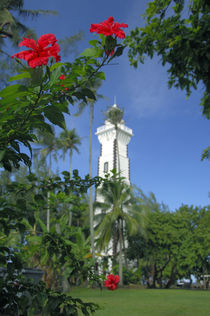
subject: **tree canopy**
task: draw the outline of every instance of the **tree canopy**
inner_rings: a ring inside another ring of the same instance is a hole
[[[203,115],[210,119],[210,50],[210,2],[206,0],[155,0],[148,3],[148,6],[144,15],[145,25],[142,27],[138,27],[130,32],[130,36],[127,36],[125,41],[129,48],[128,53],[131,65],[137,68],[138,62],[144,63],[145,56],[153,58],[156,53],[161,58],[162,66],[166,65],[168,68],[169,79],[168,80],[169,87],[173,86],[186,91],[189,96],[193,87],[195,90],[200,82],[202,84],[204,91],[201,103],[203,110]]]

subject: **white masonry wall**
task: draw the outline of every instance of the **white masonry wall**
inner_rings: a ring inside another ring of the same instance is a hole
[[[110,172],[114,167],[114,159],[116,159],[116,166],[117,171],[119,170],[118,155],[115,156],[114,146],[116,137],[116,131],[114,125],[106,121],[104,126],[98,128],[96,134],[98,138],[101,145],[101,153],[99,158],[98,167],[98,176],[104,177],[105,173]],[[123,121],[122,123],[118,125],[118,142],[119,148],[120,166],[120,170],[121,176],[125,177],[125,182],[130,183],[129,164],[128,152],[127,147],[130,140],[133,135],[132,130],[125,126]],[[105,163],[108,163],[108,167],[106,171],[105,169],[104,171]]]

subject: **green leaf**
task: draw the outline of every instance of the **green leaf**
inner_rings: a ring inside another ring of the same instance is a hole
[[[95,47],[90,47],[92,48],[88,48],[83,51],[80,55],[87,57],[91,57],[95,58],[102,57],[103,55],[103,49],[102,49]]]
[[[95,93],[94,95],[93,91],[87,88],[83,88],[81,92],[82,94],[82,96],[87,97],[91,99],[96,100]]]
[[[42,195],[40,194],[35,194],[34,198],[36,202],[40,203],[39,202],[41,201],[41,203],[44,199]]]
[[[16,75],[8,79],[10,80],[7,81],[14,81],[26,78],[31,78],[31,76],[29,72],[23,72],[23,73]]]
[[[13,140],[13,141],[10,142],[11,146],[18,152],[20,153],[20,148],[18,142]]]
[[[10,96],[14,96],[15,99],[20,93],[22,94],[26,94],[28,90],[25,86],[18,84],[14,84],[16,85],[12,85],[5,88],[0,92],[0,97],[5,98],[6,98]]]
[[[3,151],[0,151],[0,162],[2,160],[5,154],[5,150],[1,150]]]
[[[105,80],[105,76],[104,72],[98,72],[97,77],[103,80]]]
[[[209,147],[205,149],[204,149],[202,153],[201,161],[203,161],[205,159],[210,160],[210,147]]]
[[[63,63],[57,63],[53,64],[50,68],[50,71],[52,71],[56,69],[57,68],[62,67],[60,66],[64,66],[67,64]]]
[[[116,56],[121,56],[123,53],[123,49],[124,51],[125,46],[120,46],[120,48],[119,46],[114,54],[114,58]]]
[[[92,40],[88,42],[90,43],[89,44],[92,46],[96,47],[98,43],[99,44],[101,43],[97,40]]]
[[[62,129],[64,126],[65,122],[63,114],[60,112],[56,106],[52,105],[53,106],[49,106],[44,109],[44,113],[47,119],[52,123],[61,127]]]
[[[100,36],[102,47],[104,45],[106,40],[106,36],[103,34],[99,34],[99,38]]]
[[[123,53],[123,49],[124,51],[125,46],[122,46],[118,47],[114,54],[111,56],[108,62],[109,63],[113,58],[121,56]]]
[[[61,64],[60,66],[54,69],[52,73],[51,71],[50,80],[48,84],[49,87],[51,87],[55,84],[54,83],[58,81],[59,77],[62,73],[62,70],[63,68]]]

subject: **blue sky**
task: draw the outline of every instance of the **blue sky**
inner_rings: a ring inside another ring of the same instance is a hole
[[[210,191],[209,184],[210,161],[200,161],[202,150],[209,146],[209,130],[210,122],[201,115],[200,99],[202,94],[201,86],[187,99],[184,91],[173,89],[168,90],[167,81],[167,69],[162,67],[160,61],[156,58],[147,60],[144,65],[140,65],[137,70],[130,67],[127,56],[127,50],[124,55],[117,60],[117,64],[103,68],[107,78],[99,92],[105,96],[105,100],[100,100],[95,104],[94,125],[94,131],[104,123],[104,117],[102,112],[106,110],[107,106],[113,105],[115,95],[117,100],[117,104],[124,109],[124,118],[126,125],[133,130],[134,135],[129,145],[129,153],[131,168],[131,182],[141,188],[146,194],[151,191],[155,194],[158,201],[167,204],[172,211],[184,204],[203,206],[209,204],[208,192]],[[142,0],[121,1],[117,0],[110,1],[82,0],[73,1],[65,0],[33,0],[25,0],[25,8],[32,9],[46,9],[58,11],[58,16],[41,16],[37,19],[24,21],[36,30],[38,36],[48,33],[54,33],[58,39],[74,34],[81,30],[85,33],[84,39],[78,46],[80,51],[87,47],[89,40],[95,38],[94,34],[89,33],[90,24],[102,22],[112,15],[116,21],[126,23],[130,26],[126,32],[143,23],[141,16],[145,9],[148,1]],[[73,169],[79,169],[81,175],[88,174],[88,157],[89,145],[88,141],[89,125],[89,114],[88,109],[77,119],[72,115],[67,118],[67,125],[69,129],[76,127],[77,132],[83,139],[79,155],[75,153],[73,157]],[[93,136],[93,175],[97,175],[97,165],[100,148],[97,136]],[[68,170],[69,158],[64,161],[60,159],[57,167],[60,171]]]

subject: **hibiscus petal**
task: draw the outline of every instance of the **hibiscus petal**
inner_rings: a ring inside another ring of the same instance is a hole
[[[98,32],[99,24],[91,24],[91,26],[89,30],[91,32],[97,32],[98,34],[97,30]]]
[[[49,47],[48,52],[50,55],[51,56],[55,57],[56,58],[57,57],[60,50],[60,48],[58,44],[55,44],[51,47]]]
[[[22,51],[18,53],[13,55],[14,56],[10,56],[13,58],[15,57],[21,59],[27,60],[31,58],[32,56],[33,58],[34,52],[33,50],[24,50],[26,51]]]
[[[119,27],[127,28],[128,26],[128,24],[122,23],[115,22],[117,23],[115,24],[119,24]]]
[[[56,38],[54,34],[45,34],[43,35],[39,38],[38,43],[39,47],[42,49],[46,47],[51,44],[52,45],[53,45],[57,42]]]
[[[37,44],[35,40],[33,39],[28,38],[24,38],[22,42],[19,43],[19,47],[23,46],[34,49],[35,51],[37,48]]]
[[[47,65],[48,61],[49,58],[47,57],[38,57],[33,59],[32,59],[28,61],[28,65],[32,68],[38,67],[42,65]]]
[[[107,276],[107,280],[112,281],[114,281],[114,277],[113,274],[110,274]]]
[[[114,283],[119,283],[120,281],[120,277],[117,275],[115,275],[114,281],[116,282]]]
[[[115,19],[111,16],[105,21],[104,22],[106,23],[113,24],[114,20]]]
[[[108,288],[108,289],[113,291],[114,290],[118,287],[114,284],[111,284]]]

